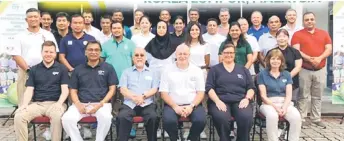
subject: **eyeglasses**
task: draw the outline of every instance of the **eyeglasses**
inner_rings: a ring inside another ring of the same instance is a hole
[[[135,57],[144,57],[146,55],[142,54],[135,54]]]
[[[236,53],[234,52],[223,52],[223,54],[227,55],[231,54],[232,55]]]
[[[88,52],[100,52],[100,49],[87,49]]]

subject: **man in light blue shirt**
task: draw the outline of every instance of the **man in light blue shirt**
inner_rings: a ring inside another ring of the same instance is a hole
[[[129,68],[124,71],[120,80],[120,90],[124,97],[124,103],[121,107],[118,116],[117,125],[119,130],[118,133],[119,141],[125,141],[129,140],[130,133],[134,116],[142,116],[144,120],[148,141],[157,141],[157,131],[159,122],[158,117],[156,111],[156,105],[152,102],[154,102],[154,96],[157,91],[159,83],[159,77],[152,70],[145,66],[146,58],[146,51],[142,48],[136,48],[134,52],[133,58],[134,66]]]

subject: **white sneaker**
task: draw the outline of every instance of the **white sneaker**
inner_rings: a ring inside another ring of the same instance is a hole
[[[278,137],[280,137],[283,131],[283,129],[278,129]]]
[[[90,129],[86,127],[83,127],[83,129],[84,137],[82,138],[87,139],[92,138],[92,133]]]
[[[206,139],[207,137],[206,133],[203,131],[202,131],[200,135],[201,139]]]
[[[51,139],[51,135],[50,128],[46,128],[44,133],[42,135],[44,139],[45,137],[45,140],[50,141]]]
[[[186,139],[187,139],[188,135],[189,135],[189,131],[185,131],[183,135],[183,138]]]
[[[157,138],[161,138],[161,134],[162,130],[160,129],[158,129],[157,132]],[[165,139],[166,137],[170,137],[169,136],[165,130],[164,135]]]

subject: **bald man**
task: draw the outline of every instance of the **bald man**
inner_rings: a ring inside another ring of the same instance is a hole
[[[187,117],[191,120],[192,124],[190,129],[190,133],[187,139],[193,141],[198,141],[201,133],[204,130],[206,122],[206,115],[204,107],[200,104],[204,97],[205,85],[203,71],[198,67],[189,62],[190,52],[189,47],[183,44],[178,46],[176,50],[176,54],[177,60],[175,64],[172,64],[166,67],[161,76],[161,80],[159,89],[161,93],[161,98],[164,100],[165,104],[163,112],[163,126],[169,136],[171,141],[177,141],[178,137],[178,129],[177,127],[178,119],[182,117]]]
[[[259,57],[259,61],[260,61],[262,66],[265,67],[265,65],[261,62],[264,62],[264,59],[268,51],[276,47],[277,47],[277,43],[276,34],[279,29],[280,29],[281,25],[280,19],[278,16],[274,15],[269,18],[268,23],[269,32],[264,34],[260,37],[258,42],[260,49]]]
[[[157,91],[159,83],[159,77],[152,70],[145,66],[146,58],[146,51],[142,48],[136,48],[134,52],[133,60],[134,66],[129,68],[124,71],[121,77],[119,85],[121,93],[124,97],[124,102],[120,109],[117,122],[117,125],[120,130],[118,132],[119,141],[125,141],[129,140],[131,127],[132,127],[133,119],[134,116],[143,116],[147,134],[148,141],[157,141],[157,131],[159,122],[158,117],[156,111],[156,106],[153,99]]]

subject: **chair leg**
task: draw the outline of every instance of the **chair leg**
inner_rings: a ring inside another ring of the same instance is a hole
[[[256,133],[255,129],[256,131],[256,116],[254,119],[253,127],[252,140],[253,141],[254,141],[255,131]]]
[[[110,141],[113,141],[113,129],[111,128],[113,128],[111,124],[110,131]]]
[[[262,125],[260,125],[260,134],[259,132],[260,136],[260,141],[262,141]],[[260,124],[262,124],[262,120],[260,120]]]
[[[209,116],[209,137],[208,141],[211,141],[212,133],[212,120]]]
[[[287,122],[287,141],[289,141],[289,134],[290,128],[290,124],[291,123]]]
[[[34,141],[37,141],[36,134],[36,129],[35,124],[32,124],[33,126],[34,137]]]

